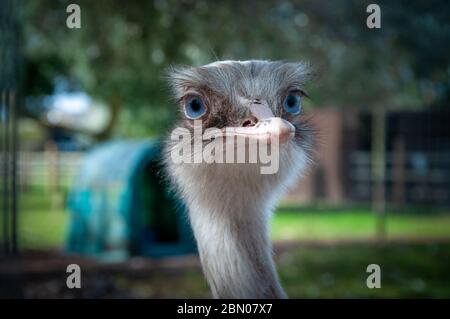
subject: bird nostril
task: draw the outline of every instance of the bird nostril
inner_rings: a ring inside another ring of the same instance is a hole
[[[254,120],[250,119],[247,119],[242,122],[242,127],[251,127],[256,125],[256,122]]]

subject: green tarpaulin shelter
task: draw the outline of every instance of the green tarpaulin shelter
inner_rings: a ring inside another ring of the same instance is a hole
[[[84,159],[69,195],[68,206],[71,216],[67,250],[71,253],[86,254],[110,260],[119,260],[135,255],[158,257],[183,254],[194,252],[196,248],[185,207],[166,183],[163,175],[161,161],[161,144],[157,141],[119,141],[102,144],[89,152]]]

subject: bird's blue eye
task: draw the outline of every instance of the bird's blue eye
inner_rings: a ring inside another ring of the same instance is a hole
[[[187,118],[192,119],[194,120],[199,118],[205,114],[206,112],[206,108],[203,102],[200,97],[196,96],[190,96],[186,101],[184,107],[185,114]]]
[[[284,100],[283,105],[284,110],[287,112],[295,115],[300,113],[301,109],[301,96],[297,94],[291,93],[289,93]]]

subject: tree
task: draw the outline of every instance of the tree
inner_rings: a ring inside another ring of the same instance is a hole
[[[285,2],[237,1],[129,1],[125,4],[120,1],[81,1],[82,29],[68,29],[65,25],[67,14],[65,10],[70,1],[43,0],[38,2],[22,2],[27,76],[27,94],[36,95],[51,91],[54,76],[62,75],[70,79],[88,93],[110,105],[114,120],[104,135],[104,139],[116,128],[121,135],[138,136],[161,133],[167,129],[176,111],[170,104],[163,71],[171,64],[185,64],[200,65],[218,59],[243,59],[256,58],[294,60],[305,59],[311,61],[320,77],[311,93],[315,105],[325,105],[343,108],[372,108],[383,104],[396,108],[429,105],[442,105],[449,101],[450,83],[448,75],[449,59],[448,55],[450,28],[448,21],[450,6],[447,1],[378,1],[382,11],[382,29],[367,29],[366,22],[368,1],[346,0],[322,3],[310,0]]]

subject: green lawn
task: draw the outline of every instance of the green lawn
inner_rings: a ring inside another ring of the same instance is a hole
[[[363,239],[374,238],[376,234],[376,217],[371,211],[362,209],[335,211],[323,211],[293,210],[289,209],[277,213],[274,218],[272,231],[274,240],[309,240],[332,239]],[[387,212],[387,237],[391,239],[398,238],[450,238],[450,214],[411,214]]]
[[[291,297],[308,298],[370,298],[374,297],[393,298],[450,298],[450,244],[391,245],[381,246],[362,244],[344,245],[300,248],[283,254],[278,262],[281,279],[287,292]],[[381,266],[381,289],[369,289],[366,285],[367,275],[366,266],[373,263]]]
[[[376,221],[375,215],[368,208],[328,208],[290,208],[281,209],[275,214],[272,224],[272,236],[274,240],[309,240],[370,239],[375,237]],[[36,193],[21,195],[19,222],[19,244],[22,249],[36,248],[41,249],[62,247],[66,237],[66,231],[69,221],[69,214],[61,208],[52,208],[45,193]],[[403,212],[395,213],[388,210],[387,217],[387,235],[388,239],[405,238],[412,238],[417,239],[450,238],[450,214],[432,212],[428,214],[416,210],[411,213]]]
[[[19,206],[18,228],[19,230],[19,247],[22,249],[37,249],[56,248],[63,247],[66,237],[66,231],[69,220],[69,215],[62,207],[62,205],[51,205],[48,195],[43,192],[35,192],[31,194],[24,194],[20,197]]]
[[[404,297],[450,297],[450,241],[437,243],[376,245],[368,243],[359,243],[332,245],[302,245],[296,248],[282,250],[277,256],[277,265],[283,285],[291,298]],[[374,216],[368,209],[360,208],[339,209],[333,208],[304,208],[300,209],[281,209],[275,214],[273,222],[273,240],[368,239],[374,238],[376,221]],[[21,197],[19,221],[20,247],[25,249],[63,248],[68,222],[68,214],[61,209],[51,209],[45,194]],[[208,289],[200,270],[191,270],[172,272],[158,272],[147,275],[145,279],[119,274],[105,280],[112,283],[119,291],[128,291],[135,297],[170,297],[191,298],[208,296]],[[450,239],[450,214],[421,212],[415,211],[413,213],[389,211],[387,220],[388,230],[388,238],[399,238]],[[380,264],[382,272],[382,287],[378,289],[369,289],[366,285],[366,266],[371,263]],[[35,285],[49,285],[47,281]]]

